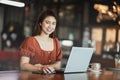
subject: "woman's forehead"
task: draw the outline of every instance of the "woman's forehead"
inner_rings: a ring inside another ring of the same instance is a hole
[[[53,16],[48,16],[43,20],[50,20],[51,22],[51,20],[55,22],[56,22],[56,18]]]

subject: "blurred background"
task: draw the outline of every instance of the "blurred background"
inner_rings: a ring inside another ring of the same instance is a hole
[[[65,66],[68,57],[72,46],[88,47],[92,47],[95,49],[94,52],[91,62],[99,62],[101,63],[103,68],[108,67],[114,67],[114,59],[117,54],[120,54],[120,0],[68,0],[8,0],[0,0],[0,70],[8,70],[19,69],[19,47],[24,38],[30,36],[31,34],[37,18],[38,13],[43,10],[50,9],[54,10],[57,14],[58,18],[58,24],[56,29],[57,31],[57,35],[61,43],[62,48],[63,52],[63,59],[62,66]],[[13,2],[8,2],[11,1]],[[9,4],[12,3],[14,4]]]

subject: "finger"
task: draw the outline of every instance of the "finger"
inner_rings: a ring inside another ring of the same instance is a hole
[[[56,71],[55,70],[53,67],[49,66],[48,69],[52,71]]]
[[[52,71],[48,68],[46,68],[47,73],[52,73]]]
[[[54,71],[56,70],[52,67],[48,67],[48,68],[51,72],[52,73],[56,72]]]
[[[43,70],[43,71],[45,74],[52,73],[48,67],[44,67]]]
[[[44,68],[43,70],[43,73],[46,74],[47,74],[47,72]]]

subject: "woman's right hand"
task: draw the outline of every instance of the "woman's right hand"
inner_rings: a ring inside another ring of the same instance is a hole
[[[43,68],[44,66],[40,64],[36,64],[33,66],[37,67],[38,72],[39,71],[43,71]]]

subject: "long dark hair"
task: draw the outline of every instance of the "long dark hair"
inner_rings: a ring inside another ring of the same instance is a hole
[[[38,18],[36,22],[35,26],[33,30],[32,36],[35,36],[40,34],[42,30],[41,26],[39,24],[43,22],[43,21],[46,17],[51,16],[55,17],[57,23],[57,17],[55,13],[53,12],[55,11],[50,10],[47,10],[43,11],[40,15],[39,13]],[[55,36],[55,31],[49,35],[49,37],[54,38]]]

